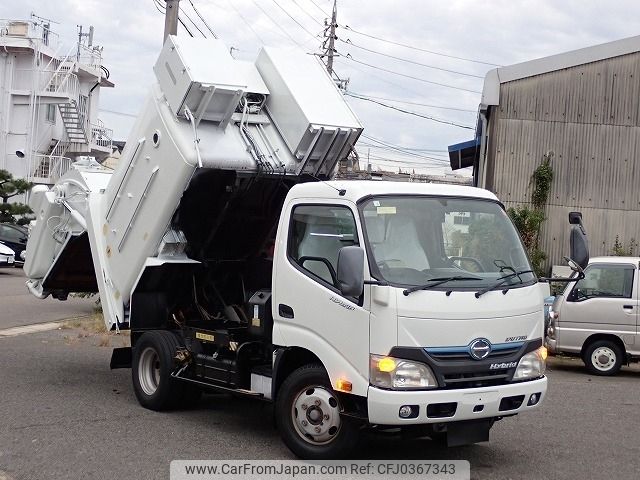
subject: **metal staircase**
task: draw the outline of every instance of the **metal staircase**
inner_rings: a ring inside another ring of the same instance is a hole
[[[77,100],[71,100],[67,103],[60,103],[58,106],[65,130],[70,142],[76,143],[87,144],[88,140],[86,124],[87,102],[87,97],[80,95]]]

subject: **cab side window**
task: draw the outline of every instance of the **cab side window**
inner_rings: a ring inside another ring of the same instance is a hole
[[[336,275],[338,254],[342,247],[354,245],[358,245],[358,240],[354,216],[349,208],[342,206],[308,205],[302,205],[294,208],[291,221],[288,245],[288,254],[290,259],[311,277],[336,288],[338,287]]]
[[[635,268],[627,265],[593,265],[585,270],[585,278],[577,282],[572,291],[570,299],[574,301],[581,301],[593,298],[631,298]]]

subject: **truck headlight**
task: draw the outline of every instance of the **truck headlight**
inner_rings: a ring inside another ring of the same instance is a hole
[[[540,377],[544,374],[546,367],[547,350],[545,347],[541,347],[536,350],[525,355],[520,360],[512,380],[522,380]]]
[[[399,390],[416,389],[429,389],[438,387],[434,375],[431,369],[427,365],[414,361],[384,356],[370,355],[370,383],[375,386],[383,388]]]

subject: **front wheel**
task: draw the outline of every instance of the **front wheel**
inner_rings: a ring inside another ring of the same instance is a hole
[[[339,399],[331,387],[326,371],[319,365],[306,365],[295,370],[284,382],[278,394],[275,408],[278,428],[284,442],[291,451],[300,458],[316,460],[341,458],[345,457],[357,442],[358,428],[354,423],[342,417]]]
[[[585,350],[583,359],[587,368],[592,374],[604,376],[609,376],[617,374],[621,368],[623,359],[623,353],[619,346],[613,342],[608,340],[601,340],[591,343]]]

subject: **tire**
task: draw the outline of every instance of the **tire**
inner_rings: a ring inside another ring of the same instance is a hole
[[[585,350],[583,360],[588,371],[594,375],[605,376],[611,376],[617,374],[621,368],[623,360],[624,354],[622,350],[615,342],[608,340],[599,340],[591,343]]]
[[[340,415],[341,406],[338,398],[332,389],[326,372],[322,366],[314,364],[298,368],[285,379],[278,393],[275,408],[277,425],[284,443],[299,458],[313,460],[345,458],[358,441],[359,429],[355,423]]]
[[[180,344],[177,336],[167,331],[150,331],[144,333],[137,342],[133,350],[132,369],[132,376],[134,391],[139,402],[143,407],[157,411],[173,409],[183,405],[184,400],[189,400],[189,392],[192,397],[196,394],[190,392],[193,387],[171,377],[171,374],[175,368],[174,359],[176,349]]]

